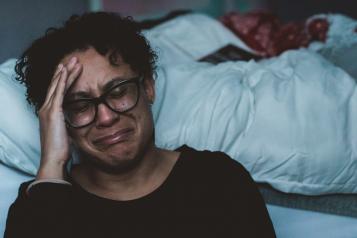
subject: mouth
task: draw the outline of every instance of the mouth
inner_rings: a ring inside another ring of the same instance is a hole
[[[132,128],[126,128],[118,131],[113,134],[103,136],[96,138],[93,142],[94,145],[103,146],[108,146],[126,141],[128,140],[130,136],[134,131]]]

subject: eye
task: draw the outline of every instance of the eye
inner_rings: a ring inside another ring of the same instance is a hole
[[[128,89],[128,86],[126,85],[121,85],[123,86],[119,86],[114,88],[113,89],[108,96],[111,98],[119,98],[123,96],[127,93]]]
[[[78,102],[74,102],[70,104],[67,108],[68,111],[72,113],[78,113],[85,112],[91,105],[91,103],[86,101],[76,101]]]

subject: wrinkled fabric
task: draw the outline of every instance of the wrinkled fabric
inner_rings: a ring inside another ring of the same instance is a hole
[[[350,76],[315,53],[304,50],[286,52],[277,58],[260,62],[229,62],[214,66],[202,63],[193,63],[162,68],[159,72],[156,82],[157,98],[153,108],[156,130],[156,142],[159,147],[172,148],[186,144],[198,149],[222,150],[241,163],[250,171],[255,181],[268,183],[280,191],[312,195],[331,193],[357,193],[357,153],[357,102],[356,83]]]

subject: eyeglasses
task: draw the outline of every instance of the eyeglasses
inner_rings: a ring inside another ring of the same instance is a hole
[[[128,111],[135,107],[138,102],[140,94],[140,84],[144,77],[140,76],[135,78],[134,78],[123,81],[113,87],[99,97],[95,98],[87,99],[81,99],[69,101],[63,103],[63,108],[65,119],[67,124],[74,128],[81,128],[89,125],[94,122],[97,116],[98,110],[98,105],[102,103],[106,105],[109,109],[117,113],[123,113]]]

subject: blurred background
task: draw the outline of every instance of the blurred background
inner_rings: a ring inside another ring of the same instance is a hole
[[[269,10],[277,15],[284,21],[297,21],[319,13],[341,13],[357,19],[357,0],[239,0],[45,0],[0,0],[0,30],[1,34],[0,41],[0,63],[10,58],[15,58],[19,56],[23,50],[27,48],[32,41],[43,34],[48,27],[61,25],[60,24],[73,14],[80,14],[87,11],[112,11],[119,12],[123,15],[130,15],[139,20],[161,17],[174,10],[188,9],[207,14],[213,17],[218,17],[223,15],[228,12],[233,11],[245,12],[258,9],[264,9]]]

